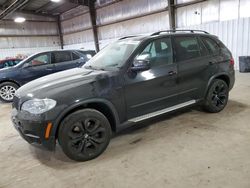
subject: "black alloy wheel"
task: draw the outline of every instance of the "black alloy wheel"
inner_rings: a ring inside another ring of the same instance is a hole
[[[65,154],[70,158],[77,161],[85,161],[93,159],[99,156],[107,147],[109,143],[111,135],[111,131],[110,124],[106,117],[98,111],[91,109],[85,109],[76,112],[70,115],[63,121],[59,131],[59,141]]]
[[[227,83],[224,81],[219,79],[215,79],[211,84],[210,88],[209,89],[205,100],[205,104],[204,106],[205,110],[209,112],[216,113],[222,111],[225,107],[227,105],[229,93],[229,89]]]

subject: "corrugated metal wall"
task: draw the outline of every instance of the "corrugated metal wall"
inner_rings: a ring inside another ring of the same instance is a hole
[[[204,30],[219,37],[223,42],[232,52],[236,62],[236,69],[239,69],[238,60],[239,56],[250,55],[250,0],[211,0],[209,1],[177,9],[177,24],[178,28],[185,29],[199,29]],[[178,0],[178,2],[186,2],[189,0]]]
[[[208,0],[208,1],[184,7],[178,8],[176,12],[177,28],[204,29],[211,33],[217,35],[232,51],[237,63],[239,55],[250,55],[249,49],[250,43],[249,34],[250,0]],[[106,6],[97,10],[97,20],[100,43],[101,48],[110,42],[122,36],[147,33],[169,28],[168,11],[164,10],[167,6],[167,0],[157,0],[153,1],[149,0],[123,0],[123,1]],[[65,48],[79,48],[94,49],[93,36],[91,30],[88,9],[81,9],[77,8],[77,9],[62,15],[63,23],[62,21],[64,36]],[[178,4],[195,1],[193,0],[176,0]],[[101,5],[108,3],[107,0],[99,0],[97,5]],[[73,15],[77,17],[69,19]],[[115,0],[110,0],[109,2],[113,2]],[[238,64],[236,64],[236,68],[238,68]],[[134,17],[134,19],[129,19]]]
[[[97,18],[98,32],[100,43],[101,48],[110,42],[120,37],[128,35],[137,34],[148,33],[152,32],[156,30],[168,29],[169,27],[168,11],[166,10],[167,4],[167,0],[156,0],[152,1],[148,0],[123,0],[122,2],[116,3],[97,9]],[[63,19],[62,24],[63,29],[64,37],[65,48],[77,48],[94,49],[93,38],[90,21],[89,14],[87,10],[82,10],[86,14],[78,14],[79,8],[75,11],[71,12],[71,14],[75,14],[75,18],[69,19],[70,12],[63,14],[61,18]]]
[[[38,52],[48,49],[60,49],[60,44],[58,36],[58,32],[56,20],[52,18],[33,15],[28,14],[20,15],[25,17],[27,20],[25,23],[19,24],[13,22],[13,18],[17,15],[13,14],[9,17],[7,17],[5,21],[0,21],[0,59],[4,59],[6,57],[14,57],[18,54],[22,54],[27,55]]]
[[[177,21],[177,27],[182,27],[195,25],[216,21],[222,21],[238,19],[239,18],[250,17],[250,0],[210,0],[205,2],[180,8],[177,9],[177,13],[176,17]],[[191,0],[178,0],[178,3],[188,2]]]
[[[184,28],[191,29],[199,29],[204,30],[219,37],[223,42],[231,51],[232,52],[236,62],[236,69],[239,69],[238,61],[238,57],[241,56],[245,56],[250,55],[250,18],[239,18],[241,19],[218,22],[215,22],[198,25],[188,27],[184,27]]]

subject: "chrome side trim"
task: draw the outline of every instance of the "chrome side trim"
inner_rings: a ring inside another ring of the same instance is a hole
[[[194,100],[189,100],[191,101],[188,101],[184,103],[179,104],[171,107],[167,108],[154,112],[147,114],[137,117],[127,120],[130,122],[140,122],[140,121],[148,119],[159,115],[164,114],[168,112],[169,112],[185,107],[196,103],[198,101]]]

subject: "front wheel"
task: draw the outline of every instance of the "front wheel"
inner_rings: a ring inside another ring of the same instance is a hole
[[[97,157],[104,152],[108,145],[110,141],[111,135],[111,130],[110,123],[104,115],[98,111],[93,109],[85,109],[74,112],[67,117],[65,119],[62,123],[60,127],[58,136],[59,142],[64,152],[70,159],[78,161],[86,161],[91,160]]]
[[[3,82],[5,83],[1,83],[0,86],[0,100],[3,102],[13,102],[14,96],[17,89],[19,88],[17,84],[10,82]]]
[[[204,106],[203,106],[205,110],[212,113],[216,113],[222,111],[225,107],[227,105],[229,94],[229,89],[227,83],[224,81],[219,79],[215,79],[211,84],[206,96]]]

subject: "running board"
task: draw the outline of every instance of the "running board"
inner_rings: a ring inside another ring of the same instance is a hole
[[[196,100],[190,100],[192,101],[188,101],[184,103],[183,103],[167,108],[154,112],[148,114],[133,118],[128,120],[130,122],[134,122],[134,123],[142,121],[156,116],[170,112],[184,107],[191,105],[196,103]]]

